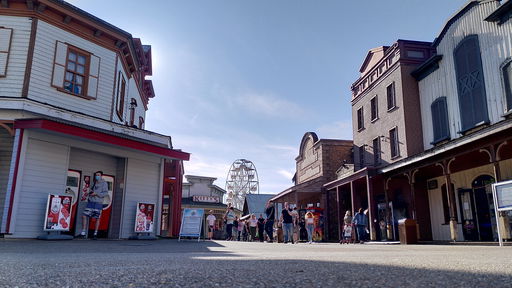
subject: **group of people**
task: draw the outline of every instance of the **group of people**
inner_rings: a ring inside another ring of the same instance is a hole
[[[251,214],[247,219],[240,219],[235,213],[233,207],[229,206],[223,217],[226,225],[226,240],[231,241],[254,241],[258,240],[262,242],[266,241],[270,243],[274,241],[274,219],[276,219],[276,209],[272,202],[268,201],[265,208],[266,219],[261,213],[257,219],[255,214]],[[308,243],[312,244],[315,227],[315,215],[310,211],[305,212],[304,219],[301,219],[296,207],[291,207],[288,202],[285,202],[279,216],[277,226],[282,227],[284,243],[297,243],[300,237],[300,223],[302,222],[305,229],[307,231]],[[346,211],[341,229],[342,229],[342,238],[340,243],[355,243],[356,238],[361,244],[368,240],[368,219],[361,207],[353,217],[350,211]],[[207,218],[209,228],[208,239],[212,239],[216,219],[211,210]]]

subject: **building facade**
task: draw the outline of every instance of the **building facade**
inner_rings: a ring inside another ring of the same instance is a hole
[[[337,206],[338,200],[334,195],[330,194],[324,189],[323,185],[336,179],[336,174],[340,166],[347,165],[352,163],[352,149],[353,141],[347,140],[319,139],[315,132],[306,132],[302,139],[299,150],[299,156],[296,157],[296,171],[294,179],[295,185],[283,191],[271,198],[271,201],[278,203],[288,202],[295,205],[299,209],[305,209],[309,207],[315,207],[323,210],[324,240],[331,240],[338,235],[338,215],[336,209],[329,209]]]
[[[69,193],[73,196],[74,219],[70,233],[76,235],[81,225],[80,211],[84,208],[82,193],[95,170],[103,170],[109,183],[109,196],[105,201],[99,236],[111,238],[127,238],[132,236],[137,202],[155,203],[155,235],[171,235],[180,221],[170,209],[181,195],[170,190],[181,191],[182,160],[189,160],[189,154],[172,148],[171,137],[144,130],[149,99],[155,97],[151,81],[145,77],[152,74],[151,47],[142,43],[130,34],[64,1],[42,0],[38,1],[3,1],[0,8],[0,231],[5,237],[32,238],[42,234],[47,195]],[[163,213],[164,194],[171,206]]]

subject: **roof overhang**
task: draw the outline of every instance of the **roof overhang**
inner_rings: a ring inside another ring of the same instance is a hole
[[[138,141],[124,138],[114,135],[108,131],[99,131],[76,126],[45,119],[22,119],[14,121],[14,129],[40,129],[77,137],[100,142],[117,146],[155,154],[167,158],[188,161],[190,158],[190,154],[185,152]]]

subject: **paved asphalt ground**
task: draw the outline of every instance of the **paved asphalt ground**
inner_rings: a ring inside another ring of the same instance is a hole
[[[331,243],[299,244],[258,243],[215,241],[200,242],[188,240],[180,242],[175,240],[139,241],[76,240],[65,241],[10,240],[0,238],[0,287],[285,287],[289,288],[296,287],[512,287],[512,247],[451,245],[363,245],[357,244],[343,245]]]

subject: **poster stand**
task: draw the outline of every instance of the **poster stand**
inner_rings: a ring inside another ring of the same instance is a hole
[[[204,209],[184,208],[182,218],[179,236],[178,241],[181,241],[181,238],[184,237],[198,238],[198,243],[201,239],[202,228],[204,221]]]
[[[49,194],[46,206],[45,219],[43,226],[43,230],[47,233],[37,237],[37,239],[42,240],[72,240],[74,236],[62,234],[62,232],[69,232],[71,219],[72,209],[71,205],[73,198],[72,196],[66,195]]]
[[[505,181],[492,184],[493,196],[495,212],[496,221],[497,225],[497,231],[499,243],[499,246],[504,246],[502,234],[501,227],[499,218],[500,212],[508,211],[512,210],[512,180],[510,181]]]
[[[154,229],[154,216],[156,204],[151,202],[138,202],[135,208],[135,224],[134,229],[135,235],[129,237],[128,240],[155,240],[158,238],[152,234]]]
[[[58,240],[72,240],[74,237],[71,235],[61,234],[61,231],[47,231],[47,234],[41,235],[37,237],[37,239],[42,240],[51,240],[49,241]]]
[[[129,240],[157,240],[157,237],[154,236],[149,233],[136,233],[136,235],[132,236],[129,237]]]

